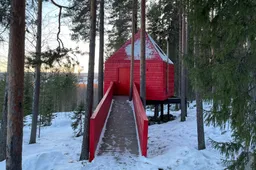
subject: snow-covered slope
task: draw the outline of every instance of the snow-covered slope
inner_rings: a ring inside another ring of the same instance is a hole
[[[78,170],[93,169],[102,170],[123,169],[154,170],[159,168],[177,170],[216,170],[225,169],[221,162],[222,156],[210,146],[208,139],[211,138],[220,141],[227,141],[231,139],[229,131],[223,133],[220,129],[212,127],[205,127],[205,132],[207,149],[202,151],[197,151],[197,143],[196,120],[195,107],[188,108],[188,116],[186,122],[179,122],[179,116],[176,120],[163,124],[149,126],[148,158],[142,157],[135,157],[131,155],[118,155],[114,157],[109,155],[96,157],[92,163],[88,163],[87,161],[79,162],[79,157],[81,150],[82,137],[76,138],[73,137],[73,132],[70,125],[72,113],[57,113],[56,117],[53,121],[52,126],[41,128],[41,138],[37,140],[37,144],[29,145],[30,126],[25,126],[24,129],[23,156],[23,170]],[[0,162],[0,170],[5,170],[5,161]],[[173,114],[178,116],[179,112],[172,112]],[[209,105],[205,105],[205,108],[210,107]],[[32,121],[28,118],[27,122]],[[151,114],[149,110],[147,114]]]

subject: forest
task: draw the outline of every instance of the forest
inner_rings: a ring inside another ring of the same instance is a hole
[[[79,151],[73,159],[79,162],[79,166],[69,167],[75,169],[91,168],[106,169],[108,158],[103,157],[99,158],[99,164],[95,161],[89,164],[89,146],[90,118],[95,109],[104,97],[105,92],[104,85],[104,63],[131,38],[132,47],[129,94],[130,101],[132,100],[134,75],[134,35],[140,31],[141,39],[140,69],[140,84],[139,89],[141,101],[144,107],[144,112],[149,116],[153,108],[146,105],[146,77],[145,38],[146,32],[152,37],[163,51],[167,53],[174,65],[174,96],[180,98],[180,104],[172,105],[171,109],[176,118],[176,126],[184,128],[193,118],[195,130],[195,146],[197,154],[206,152],[213,149],[220,153],[222,160],[215,168],[235,170],[254,170],[256,166],[256,88],[256,52],[254,46],[256,42],[256,18],[255,14],[256,0],[155,0],[59,0],[0,0],[0,143],[0,170],[3,166],[7,170],[20,170],[30,166],[40,170],[32,164],[28,166],[22,161],[26,152],[23,145],[34,145],[39,148],[44,138],[42,131],[53,126],[58,117],[64,120],[60,113],[70,114],[68,127],[72,129],[72,133],[79,142],[74,142]],[[154,166],[161,163],[151,155],[144,159],[141,167],[137,166],[141,161],[141,157],[137,158],[139,162],[127,162],[123,164],[133,164],[137,167],[121,167],[121,169],[175,169],[176,164],[168,160],[168,164],[175,164],[175,166]],[[162,148],[152,149],[152,140],[157,140],[157,136],[153,137],[154,132],[160,133],[160,128],[156,130],[156,125],[151,125],[149,130],[148,155],[160,152]],[[209,127],[221,131],[220,138],[211,138]],[[162,138],[167,148],[171,145],[171,140],[168,136],[166,139]],[[82,72],[86,72],[86,82],[79,83]],[[224,133],[230,133],[229,140],[219,140]],[[197,162],[193,169],[199,169],[203,162]],[[168,148],[160,153],[169,152]],[[164,124],[160,127],[170,127]],[[71,154],[67,150],[66,155]]]

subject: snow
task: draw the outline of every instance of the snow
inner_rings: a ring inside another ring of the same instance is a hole
[[[146,59],[153,59],[154,57],[154,52],[151,46],[149,41],[147,40],[146,39],[145,50],[145,55]],[[140,39],[137,39],[134,43],[134,59],[136,60],[140,60],[140,56],[141,44]],[[131,47],[132,45],[130,44],[126,46],[125,49],[126,55],[129,57],[131,57]]]
[[[154,50],[152,48],[152,44],[154,48],[155,48],[162,60],[171,64],[173,64],[173,63],[169,58],[163,51],[156,43],[150,35],[148,35],[149,39],[146,39],[145,50],[145,55],[146,59],[153,59],[154,57]],[[141,44],[140,39],[137,39],[134,43],[134,59],[136,60],[140,60],[140,56]],[[130,44],[125,47],[126,56],[131,57],[131,44]]]
[[[157,44],[149,34],[148,36],[149,38],[157,51],[162,59],[162,60],[167,62],[171,64],[173,64],[173,63],[169,58]]]
[[[71,120],[72,112],[66,112],[56,113],[55,119],[53,121],[51,126],[41,128],[41,138],[37,140],[36,144],[29,145],[30,126],[28,125],[24,127],[23,157],[23,170],[79,170],[85,170],[89,169],[98,170],[104,169],[108,170],[117,169],[137,169],[156,170],[159,168],[177,170],[206,170],[204,169],[215,170],[224,169],[224,166],[221,161],[223,158],[218,151],[213,148],[210,143],[209,138],[220,141],[231,141],[231,134],[230,130],[223,131],[218,128],[210,126],[205,126],[206,149],[201,151],[197,150],[196,112],[195,104],[193,102],[188,109],[188,116],[186,122],[180,122],[180,111],[172,111],[171,113],[177,116],[176,120],[162,124],[149,126],[148,154],[147,158],[141,156],[137,157],[127,153],[116,155],[110,155],[98,156],[90,163],[87,161],[78,161],[81,151],[82,137],[75,138],[71,125]],[[5,161],[0,162],[0,170],[5,170]],[[212,105],[205,103],[204,105],[204,109],[209,109]],[[26,124],[30,124],[31,120],[30,115],[27,119]],[[149,109],[146,114],[153,114]]]

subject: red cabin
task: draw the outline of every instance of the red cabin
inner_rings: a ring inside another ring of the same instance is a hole
[[[151,36],[146,33],[146,100],[159,100],[161,101],[173,96],[174,94],[174,67],[173,63],[156,43]],[[104,85],[104,93],[110,85],[111,80],[117,83],[117,91],[115,91],[115,95],[129,95],[130,70],[131,48],[131,38],[117,51],[105,62]],[[135,36],[134,69],[134,81],[138,86],[140,83],[140,31]]]

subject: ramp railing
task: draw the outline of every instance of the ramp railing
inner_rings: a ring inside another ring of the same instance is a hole
[[[114,82],[111,82],[111,83],[107,91],[98,105],[95,110],[90,119],[90,126],[89,145],[89,160],[90,162],[94,159],[95,155],[95,151],[97,147],[106,119],[108,115],[112,100],[113,96],[114,86]]]
[[[146,113],[139,95],[136,85],[134,83],[133,88],[133,101],[135,114],[137,127],[138,131],[139,141],[140,143],[141,153],[143,156],[147,156],[147,151],[148,133],[148,119],[146,115]]]

